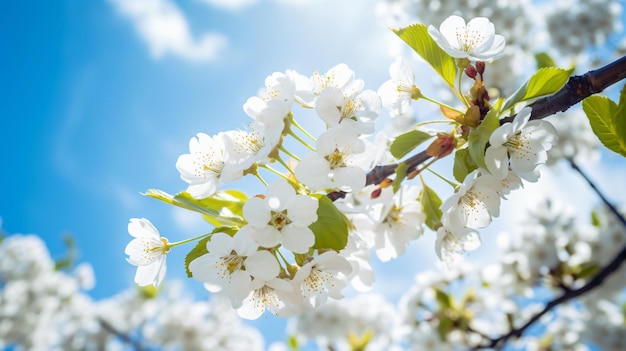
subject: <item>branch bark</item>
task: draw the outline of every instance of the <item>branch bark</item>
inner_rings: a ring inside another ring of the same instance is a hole
[[[578,103],[587,97],[601,92],[608,87],[626,78],[626,56],[617,60],[598,69],[590,71],[580,76],[572,76],[566,84],[557,93],[540,99],[531,104],[532,108],[531,119],[541,119],[547,117],[556,113],[565,111]],[[386,178],[395,173],[398,163],[386,165],[378,165],[368,172],[366,180],[366,185],[378,184]],[[409,166],[408,170],[409,172],[418,166],[431,158],[424,150],[403,161]],[[345,196],[345,192],[338,191],[328,194],[329,198],[334,201]],[[501,123],[513,121],[514,115],[503,119],[502,118]]]

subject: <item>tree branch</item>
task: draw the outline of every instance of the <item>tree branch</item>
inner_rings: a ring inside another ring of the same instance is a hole
[[[541,119],[559,112],[565,111],[578,103],[587,97],[600,92],[612,85],[626,78],[626,56],[617,60],[598,69],[590,71],[580,76],[572,76],[566,84],[559,91],[552,95],[539,99],[530,105],[532,108],[531,119]],[[378,184],[394,173],[399,163],[385,165],[377,165],[367,174],[366,185]],[[432,157],[422,151],[403,161],[409,166],[408,170],[409,172]],[[327,194],[332,201],[345,197],[346,193],[341,191],[337,191]],[[501,123],[511,122],[515,115],[502,119]]]
[[[143,351],[143,348],[139,342],[133,340],[127,335],[119,331],[108,322],[102,318],[98,318],[98,321],[102,328],[108,332],[114,335],[124,342],[130,346],[136,351]]]
[[[540,319],[543,315],[559,305],[584,294],[602,284],[605,279],[618,270],[621,265],[626,259],[626,245],[621,248],[617,255],[605,266],[588,282],[583,286],[577,289],[568,289],[563,291],[562,295],[548,302],[544,308],[530,319],[521,327],[513,329],[506,334],[494,339],[490,339],[487,344],[476,346],[474,350],[489,348],[501,349],[511,337],[520,338],[525,330]],[[594,183],[577,165],[572,159],[568,159],[571,167],[581,175],[602,201],[616,217],[626,230],[626,220],[617,209],[600,191]]]

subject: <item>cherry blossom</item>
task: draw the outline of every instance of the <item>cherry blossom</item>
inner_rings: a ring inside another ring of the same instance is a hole
[[[191,138],[189,142],[189,147],[190,153],[181,155],[176,162],[176,167],[180,173],[181,179],[190,184],[186,191],[195,198],[204,198],[214,194],[221,183],[222,172],[228,157],[225,142],[225,138],[226,134],[220,133],[214,136],[209,136],[204,133],[198,133],[196,137]]]
[[[445,19],[438,30],[432,25],[428,27],[428,32],[438,45],[451,56],[454,58],[466,58],[473,61],[492,61],[504,55],[505,40],[504,37],[495,33],[494,25],[486,17],[475,17],[466,24],[465,20],[461,17],[454,15]]]
[[[509,167],[520,177],[528,181],[534,182],[538,180],[539,174],[536,170],[539,165],[545,163],[547,159],[547,152],[556,138],[556,130],[549,122],[541,120],[529,121],[532,110],[529,106],[519,111],[512,123],[505,123],[492,133],[489,140],[490,145],[485,152],[485,162],[490,173],[501,179],[507,176]]]
[[[311,307],[318,307],[329,297],[336,299],[342,298],[341,290],[348,284],[344,276],[351,273],[351,265],[346,259],[334,251],[327,251],[316,257],[304,265],[297,271],[293,281],[295,285],[299,287],[306,304]]]
[[[189,265],[189,269],[195,279],[211,285],[208,286],[218,286],[217,290],[222,290],[230,299],[235,308],[239,307],[243,299],[249,294],[253,277],[266,280],[276,277],[279,272],[279,266],[274,256],[266,250],[258,250],[259,246],[247,233],[241,231],[232,236],[222,233],[213,234],[206,245],[208,253],[193,260]]]
[[[477,249],[481,243],[480,236],[476,230],[469,228],[465,228],[459,231],[451,231],[443,226],[437,229],[437,237],[435,245],[435,250],[439,259],[445,262],[449,266],[457,262],[463,253]]]
[[[411,104],[413,100],[417,100],[420,95],[420,91],[415,84],[415,75],[411,66],[403,57],[396,57],[395,61],[389,66],[389,73],[391,78],[382,84],[378,90],[383,106],[389,110],[392,117],[412,114],[412,109]]]
[[[501,186],[497,178],[489,174],[482,174],[479,170],[475,170],[466,176],[463,183],[460,185],[454,194],[443,202],[440,208],[443,212],[442,223],[454,232],[459,232],[466,227],[476,229],[486,227],[491,221],[491,217],[499,217],[500,197],[499,193]]]
[[[296,179],[308,186],[310,190],[315,191],[323,189],[338,189],[346,191],[356,191],[365,186],[365,171],[358,163],[357,155],[365,150],[365,143],[358,137],[358,133],[349,125],[339,125],[325,132],[316,141],[316,152],[304,156],[295,170]]]
[[[263,247],[271,248],[280,245],[291,251],[298,253],[306,253],[315,241],[315,236],[308,226],[317,220],[318,201],[314,197],[296,194],[292,186],[283,179],[279,179],[269,185],[265,198],[256,197],[250,198],[243,207],[244,218],[248,221],[248,225],[240,230],[248,232]]]
[[[152,284],[157,287],[162,281],[166,274],[166,255],[169,251],[170,247],[167,239],[160,236],[158,231],[149,220],[142,218],[131,218],[128,227],[128,233],[135,238],[125,247],[125,253],[129,256],[126,260],[131,264],[137,266],[135,281],[138,285],[143,286]]]

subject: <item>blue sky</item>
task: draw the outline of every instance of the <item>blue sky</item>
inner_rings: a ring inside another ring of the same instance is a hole
[[[80,250],[79,260],[93,263],[98,283],[91,294],[96,298],[108,297],[132,285],[134,268],[125,262],[123,251],[130,238],[126,230],[129,217],[147,217],[173,242],[211,230],[197,217],[193,217],[139,194],[150,188],[159,188],[173,194],[186,188],[175,168],[176,157],[187,152],[188,139],[200,131],[210,134],[239,127],[248,121],[241,105],[261,87],[266,75],[291,68],[308,75],[315,69],[323,71],[339,63],[346,63],[374,90],[387,79],[388,66],[393,60],[387,52],[387,43],[399,40],[374,16],[375,1],[264,1],[237,9],[226,9],[200,1],[166,1],[156,17],[129,15],[134,9],[124,9],[115,1],[0,1],[0,76],[4,82],[0,96],[0,161],[3,166],[0,187],[0,215],[4,231],[11,233],[35,233],[43,237],[54,256],[61,257],[65,251],[61,238],[66,233],[74,237]],[[432,266],[434,236],[413,246],[414,254],[388,265],[375,288],[395,298],[411,283],[414,273]],[[623,161],[606,153],[607,161],[590,172],[600,179],[615,179],[615,173],[625,175]],[[170,253],[168,278],[183,278],[183,249]],[[269,317],[255,324],[267,329],[268,321]],[[616,189],[626,191],[622,176]],[[521,200],[532,201],[534,195],[520,195]],[[591,195],[583,195],[583,201],[594,201]],[[551,186],[549,181],[538,193]]]

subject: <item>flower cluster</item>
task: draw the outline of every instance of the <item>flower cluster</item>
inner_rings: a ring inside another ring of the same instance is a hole
[[[259,351],[263,349],[263,339],[257,330],[243,325],[225,301],[215,299],[211,302],[195,302],[182,294],[182,286],[173,284],[156,296],[155,289],[130,289],[107,299],[94,301],[86,293],[96,285],[92,267],[86,263],[79,264],[69,271],[55,269],[55,265],[44,242],[38,236],[16,234],[4,238],[0,244],[0,349],[41,350],[122,350],[131,347],[135,349],[194,350],[218,349]]]

